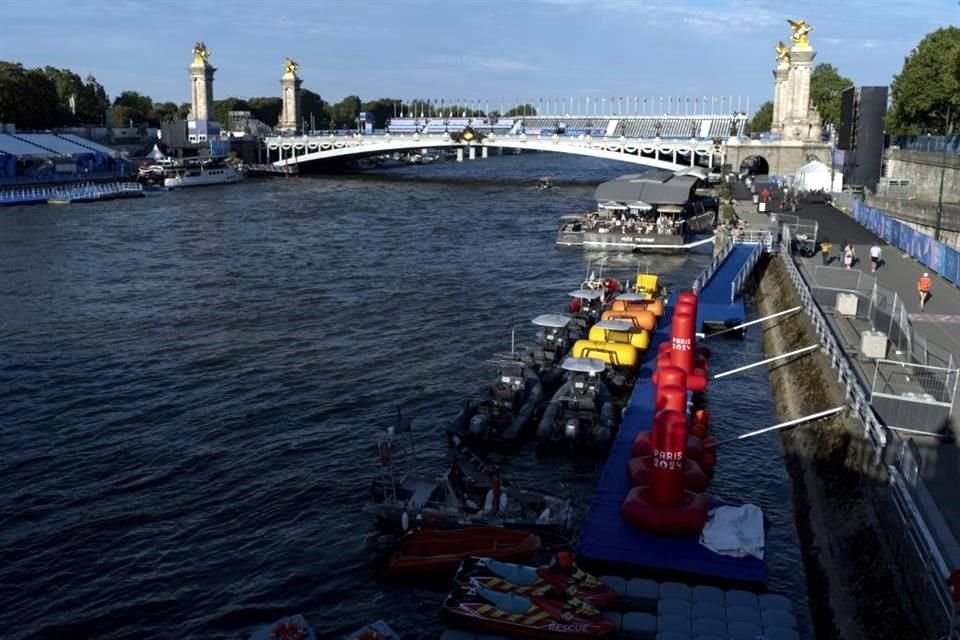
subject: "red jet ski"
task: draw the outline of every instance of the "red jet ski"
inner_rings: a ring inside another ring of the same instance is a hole
[[[514,593],[521,595],[546,596],[556,599],[576,598],[597,609],[607,608],[618,599],[617,593],[610,587],[593,576],[579,569],[573,561],[572,553],[559,552],[549,566],[533,567],[508,563],[486,558],[472,558],[463,562],[456,576],[457,583],[464,585],[472,583],[496,591]]]
[[[441,612],[451,624],[481,629],[511,636],[547,639],[583,639],[609,637],[616,631],[615,623],[600,615],[597,610],[582,602],[578,604],[536,595],[525,596],[514,593],[504,593],[480,586],[466,587],[459,585],[445,598]]]

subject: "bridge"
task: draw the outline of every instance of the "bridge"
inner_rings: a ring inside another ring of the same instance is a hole
[[[743,134],[747,119],[745,114],[729,115],[659,116],[635,116],[592,118],[532,117],[491,121],[484,118],[394,118],[385,130],[370,133],[348,132],[294,136],[268,136],[264,140],[268,161],[278,168],[336,159],[358,158],[425,149],[455,148],[461,161],[465,150],[471,160],[480,148],[481,157],[487,157],[489,149],[512,149],[564,153],[612,160],[676,171],[697,167],[711,170],[725,163],[725,140]]]

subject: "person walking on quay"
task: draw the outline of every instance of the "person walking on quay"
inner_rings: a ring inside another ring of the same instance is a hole
[[[877,243],[871,246],[870,250],[871,272],[874,273],[878,270],[881,262],[881,248]]]
[[[822,258],[822,265],[829,265],[832,260],[829,254],[830,253],[831,245],[828,238],[824,237],[820,245],[820,249]]]
[[[845,248],[843,254],[843,263],[846,269],[851,269],[853,265],[855,256],[854,251],[852,245],[847,244]]]
[[[918,281],[918,289],[920,304],[920,311],[924,310],[925,303],[930,296],[931,280],[928,273],[925,271]]]

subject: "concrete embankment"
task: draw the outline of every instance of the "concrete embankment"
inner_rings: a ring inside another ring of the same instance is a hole
[[[817,638],[851,640],[905,639],[922,638],[908,591],[897,579],[896,562],[884,537],[874,502],[885,500],[885,479],[873,462],[873,448],[864,440],[860,423],[842,416],[782,432],[785,463],[792,482],[795,517],[806,568],[812,617]],[[827,357],[818,351],[770,366],[770,379],[780,420],[787,420],[844,404],[844,397]],[[762,317],[801,304],[779,256],[758,266],[755,302]],[[798,313],[764,322],[762,326],[764,350],[768,356],[789,352],[818,342],[816,334],[805,314]]]

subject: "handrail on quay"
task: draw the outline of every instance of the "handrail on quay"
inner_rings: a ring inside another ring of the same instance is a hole
[[[809,286],[794,262],[792,255],[788,252],[783,255],[783,262],[824,350],[830,359],[831,365],[838,373],[838,381],[846,390],[846,398],[853,414],[863,426],[865,436],[874,448],[875,464],[882,465],[886,448],[892,439],[896,445],[894,461],[886,465],[896,513],[904,527],[906,535],[917,555],[923,568],[923,576],[934,592],[949,630],[942,640],[960,639],[960,629],[957,625],[957,606],[949,583],[952,569],[946,559],[947,555],[917,505],[911,487],[919,494],[930,496],[923,481],[919,476],[917,464],[910,450],[910,445],[895,432],[888,429],[870,403],[870,395],[865,391],[864,383],[856,372],[848,355],[839,343],[836,335],[813,296]],[[783,225],[783,246],[790,247],[790,226]]]
[[[691,288],[694,294],[699,295],[710,279],[732,250],[735,243],[733,239],[728,237],[724,243],[715,254],[711,261],[694,281]]]
[[[761,242],[756,245],[746,261],[735,276],[731,283],[729,302],[732,304],[742,289],[746,281],[752,273],[761,255],[766,249],[765,243]]]

